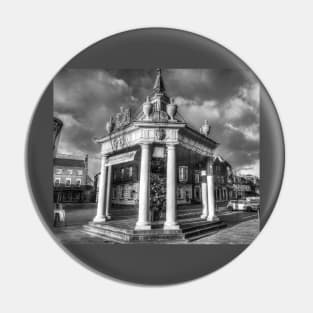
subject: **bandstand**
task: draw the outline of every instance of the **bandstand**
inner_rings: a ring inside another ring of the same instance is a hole
[[[94,140],[101,146],[101,172],[99,180],[98,191],[97,213],[92,222],[86,226],[86,230],[100,236],[114,238],[119,242],[159,241],[166,240],[184,241],[188,230],[199,236],[206,231],[225,226],[218,219],[215,213],[214,188],[213,170],[212,165],[214,151],[219,144],[209,137],[210,128],[206,120],[198,132],[188,125],[179,113],[179,109],[173,99],[169,98],[166,92],[161,70],[157,68],[157,74],[152,93],[147,98],[138,114],[131,116],[130,110],[124,109],[115,117],[111,117],[106,126],[107,135]],[[123,203],[123,208],[130,204],[137,213],[132,222],[120,221],[112,213],[117,207],[121,210],[119,203]],[[189,206],[197,205],[202,209],[199,215],[188,221],[182,221],[177,218],[177,210],[182,204],[187,212]],[[162,213],[157,220],[153,217],[154,197],[158,197]],[[123,185],[118,176],[131,178],[131,183]],[[154,189],[160,190],[156,196],[153,186],[159,186]],[[179,190],[183,190],[181,197]]]

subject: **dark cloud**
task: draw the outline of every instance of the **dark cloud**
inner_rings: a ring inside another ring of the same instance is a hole
[[[248,170],[258,174],[259,158],[259,85],[252,73],[229,70],[197,69],[165,69],[163,73],[165,85],[169,96],[174,97],[176,102],[179,106],[179,112],[194,128],[198,129],[206,118],[212,126],[212,137],[221,144],[217,151],[230,162],[235,170]],[[54,111],[64,122],[59,150],[64,153],[87,153],[91,155],[97,155],[99,148],[91,139],[95,136],[104,135],[104,126],[110,115],[119,111],[120,106],[125,106],[130,108],[132,112],[140,111],[140,105],[151,92],[155,77],[155,69],[135,70],[68,70],[61,72],[54,80]],[[95,174],[99,166],[98,158],[91,162],[91,173]]]

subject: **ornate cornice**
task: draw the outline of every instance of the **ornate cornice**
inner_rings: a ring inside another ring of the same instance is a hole
[[[186,123],[178,122],[167,122],[133,121],[129,126],[122,130],[116,132],[104,137],[95,139],[95,142],[101,144],[101,150],[102,154],[110,154],[116,152],[121,151],[139,144],[144,143],[150,144],[155,143],[167,145],[172,144],[178,144],[189,150],[193,151],[204,156],[212,156],[214,151],[218,144],[216,142],[209,138],[188,127]]]

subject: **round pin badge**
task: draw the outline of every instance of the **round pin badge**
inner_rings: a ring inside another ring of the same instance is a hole
[[[284,168],[284,144],[281,126],[275,107],[267,91],[254,72],[241,60],[231,52],[215,42],[195,34],[173,29],[149,28],[124,32],[100,41],[81,52],[67,63],[53,78],[41,97],[31,121],[26,152],[29,182],[34,200],[42,221],[60,246],[73,257],[94,271],[121,280],[135,283],[155,285],[173,284],[188,281],[217,270],[235,258],[251,244],[263,228],[273,209],[281,187]]]

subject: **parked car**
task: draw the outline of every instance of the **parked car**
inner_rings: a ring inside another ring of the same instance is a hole
[[[241,211],[256,212],[258,211],[260,207],[260,203],[259,199],[255,199],[259,197],[250,197],[253,199],[248,198],[246,199],[234,200],[230,200],[227,205],[227,209],[229,210],[236,211]]]
[[[258,212],[258,211],[260,208],[260,197],[258,196],[254,196],[256,197],[246,197],[247,205],[247,210],[253,212]]]

